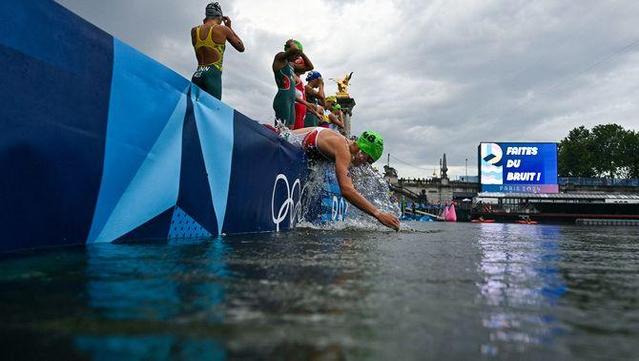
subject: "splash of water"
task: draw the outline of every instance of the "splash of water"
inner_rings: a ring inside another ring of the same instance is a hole
[[[399,205],[391,199],[392,192],[388,183],[380,172],[369,164],[366,164],[362,166],[351,168],[350,172],[356,189],[378,208],[385,212],[389,212],[399,216],[401,212]]]
[[[303,135],[298,135],[293,133],[292,130],[287,127],[281,120],[277,119],[275,122],[275,127],[278,131],[280,136],[284,139],[293,144],[301,147],[303,138]]]
[[[349,204],[348,211],[343,219],[319,224],[308,219],[309,211],[318,205],[314,203],[327,193],[327,179],[336,180],[334,162],[323,160],[308,161],[309,176],[305,184],[297,228],[306,228],[326,230],[346,230],[391,231],[382,225],[374,218],[364,212]],[[367,199],[380,210],[400,216],[401,212],[399,205],[391,200],[391,192],[390,187],[380,172],[370,165],[366,164],[358,167],[351,167],[349,171],[354,187]],[[293,144],[301,147],[304,135],[295,134],[279,121],[275,124],[282,138]]]

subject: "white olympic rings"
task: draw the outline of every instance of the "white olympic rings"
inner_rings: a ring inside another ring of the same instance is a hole
[[[334,195],[332,199],[332,203],[331,216],[332,221],[343,221],[346,214],[348,213],[349,203],[345,201],[343,197],[338,197]]]
[[[286,175],[282,174],[278,174],[275,180],[272,195],[272,219],[276,227],[276,231],[280,231],[280,225],[286,218],[288,214],[290,218],[290,227],[293,227],[296,222],[296,218],[299,221],[301,210],[301,203],[302,197],[305,187],[302,188],[300,179],[296,179],[291,189]],[[276,218],[275,209],[275,195],[278,183],[281,179],[283,181],[286,187],[287,195],[286,199],[280,207]],[[296,203],[293,199],[296,189],[298,194],[297,201]]]

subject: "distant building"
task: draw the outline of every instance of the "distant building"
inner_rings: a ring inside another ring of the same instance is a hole
[[[459,179],[460,182],[469,183],[479,183],[479,176],[460,176]]]
[[[397,184],[398,182],[398,175],[396,169],[387,165],[384,165],[384,178],[391,184]]]

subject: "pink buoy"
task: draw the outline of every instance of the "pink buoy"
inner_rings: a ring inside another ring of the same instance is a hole
[[[448,222],[456,222],[457,220],[456,212],[454,203],[449,206],[448,209],[445,219]]]
[[[448,216],[448,206],[446,205],[443,210],[440,217],[442,218],[440,219],[446,220]]]

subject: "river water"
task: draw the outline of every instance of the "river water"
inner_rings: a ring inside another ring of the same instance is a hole
[[[286,233],[237,236],[179,244],[104,245],[27,253],[0,259],[0,342],[4,359],[87,359],[106,360],[171,359],[394,360],[461,359],[636,360],[639,349],[639,229],[539,225],[411,223],[400,233],[345,229],[337,231],[302,229]]]

